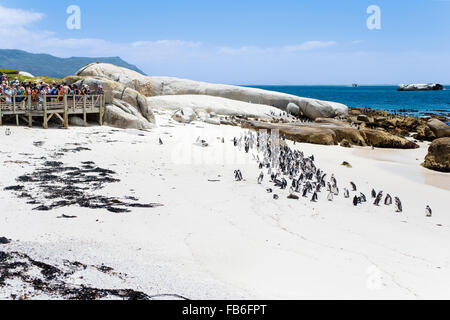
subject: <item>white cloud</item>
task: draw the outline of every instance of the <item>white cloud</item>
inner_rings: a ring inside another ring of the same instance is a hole
[[[310,51],[317,49],[325,48],[333,46],[337,44],[335,41],[319,41],[308,41],[298,44],[288,45],[277,47],[269,47],[247,46],[243,46],[238,48],[228,47],[223,47],[219,48],[219,52],[223,54],[235,55],[240,54],[247,54],[252,53],[256,54],[273,53],[282,53],[286,52],[291,53],[299,52]]]
[[[16,28],[26,26],[38,21],[42,20],[44,18],[44,14],[35,12],[12,8],[7,8],[0,5],[0,27],[5,28]]]
[[[335,41],[309,41],[296,45],[292,45],[283,47],[283,49],[289,52],[308,51],[310,51],[316,49],[325,48],[333,46],[337,44]]]
[[[196,48],[194,47],[199,47],[203,44],[200,42],[187,41],[177,40],[160,40],[156,41],[138,41],[131,44],[134,47],[169,47],[174,48],[187,47]]]

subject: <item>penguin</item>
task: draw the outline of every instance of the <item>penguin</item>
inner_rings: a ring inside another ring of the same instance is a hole
[[[258,178],[258,184],[261,184],[263,181],[264,177],[264,173],[262,171]]]
[[[358,206],[358,205],[360,201],[358,200],[360,200],[356,195],[353,199],[353,204],[354,206]]]
[[[432,217],[432,211],[431,207],[427,205],[426,210],[425,208],[426,216],[427,217]]]
[[[317,202],[318,201],[318,197],[317,192],[315,192],[312,197],[311,202]]]
[[[357,191],[357,188],[355,183],[354,182],[350,182],[352,189],[352,191]]]
[[[295,192],[300,193],[301,191],[301,183],[297,182],[296,185]]]
[[[265,192],[269,193],[273,193],[273,190],[270,188],[269,188],[265,190],[267,191]]]
[[[241,171],[239,170],[237,170],[234,172],[236,181],[241,181],[243,180]]]
[[[273,198],[274,200],[278,200],[279,198],[279,196],[275,194],[274,193]]]
[[[350,199],[350,195],[348,189],[344,189],[344,197],[348,199],[349,197]]]
[[[378,195],[377,194],[376,198],[374,202],[374,205],[379,206],[379,205],[381,201],[383,196],[383,192],[381,190]]]
[[[302,195],[303,197],[307,197],[308,191],[307,187],[305,186],[303,190],[303,194]]]
[[[287,185],[288,184],[286,179],[284,177],[282,180],[281,189],[284,190],[286,189]]]
[[[334,197],[332,192],[331,191],[328,195],[327,199],[329,200],[327,201],[333,201]]]
[[[401,200],[397,197],[395,197],[395,202],[396,212],[399,213],[403,212]]]
[[[375,190],[373,188],[371,193],[372,197],[372,198],[376,198],[377,196],[377,194]]]
[[[385,199],[385,205],[389,206],[392,205],[392,198],[388,193]]]
[[[159,145],[163,145],[163,142],[161,138],[159,138]]]
[[[366,196],[362,193],[360,193],[360,196],[361,202],[367,202],[367,200]]]
[[[321,192],[321,184],[317,184],[316,188],[316,192]]]
[[[339,196],[339,187],[338,189],[335,185],[333,188],[333,193],[335,196]]]
[[[334,173],[331,178],[332,187],[333,186],[337,186],[337,181],[334,176]]]

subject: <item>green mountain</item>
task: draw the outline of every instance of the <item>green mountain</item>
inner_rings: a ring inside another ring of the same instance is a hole
[[[20,50],[0,49],[0,69],[12,69],[29,72],[35,76],[45,76],[57,78],[61,78],[70,75],[72,75],[82,67],[93,62],[99,62],[108,63],[134,70],[144,75],[146,74],[135,66],[126,62],[119,57],[103,57],[95,58],[81,57],[61,58],[46,54],[35,54]]]

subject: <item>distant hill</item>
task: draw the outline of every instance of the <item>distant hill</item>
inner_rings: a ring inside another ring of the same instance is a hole
[[[139,69],[137,67],[126,62],[119,57],[101,57],[95,58],[81,57],[61,58],[46,54],[35,54],[20,50],[0,49],[0,69],[14,69],[28,72],[36,76],[45,76],[57,78],[61,78],[70,75],[72,75],[82,67],[93,62],[99,62],[108,63],[133,70],[145,75],[145,73]]]

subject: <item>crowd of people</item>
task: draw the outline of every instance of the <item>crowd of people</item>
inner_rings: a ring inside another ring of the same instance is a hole
[[[8,103],[12,103],[13,99],[17,102],[21,102],[31,95],[32,102],[38,102],[42,101],[44,95],[47,95],[49,100],[54,101],[62,101],[64,95],[72,96],[77,95],[103,94],[103,86],[98,86],[97,92],[92,92],[87,84],[79,86],[75,84],[57,83],[54,81],[50,84],[44,83],[46,82],[35,83],[24,81],[21,82],[16,79],[11,79],[5,74],[0,74],[0,100]]]

